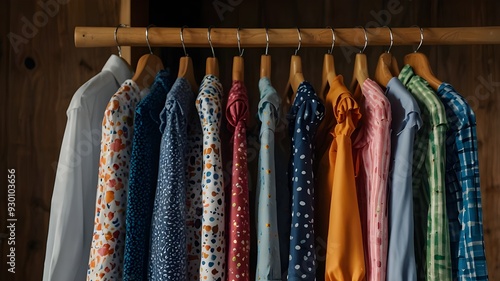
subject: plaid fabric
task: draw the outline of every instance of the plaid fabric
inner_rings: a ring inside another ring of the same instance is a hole
[[[418,269],[417,274],[419,280],[436,280],[445,281],[452,280],[448,220],[446,211],[445,176],[445,157],[447,121],[444,107],[426,81],[414,73],[410,65],[405,65],[398,77],[414,96],[420,108],[424,125],[417,133],[415,141],[413,181],[414,197],[415,231],[415,244],[416,260]],[[425,218],[427,218],[427,227],[425,227]]]
[[[449,128],[447,135],[446,147],[447,151],[446,168],[447,210],[449,220],[453,275],[453,279],[464,280],[488,280],[488,275],[485,256],[482,220],[482,210],[478,163],[478,156],[475,114],[463,97],[460,96],[450,84],[444,83],[439,86],[438,94],[445,107]]]

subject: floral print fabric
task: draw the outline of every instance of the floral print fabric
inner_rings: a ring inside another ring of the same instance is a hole
[[[217,280],[222,281],[226,279],[225,232],[225,205],[224,182],[223,176],[220,131],[220,127],[222,119],[222,86],[217,77],[213,75],[206,75],[202,81],[196,103],[197,108],[203,132],[203,164],[202,189],[202,201],[203,207],[201,243],[200,280]]]
[[[203,143],[202,141],[203,135],[199,118],[196,109],[194,102],[191,107],[188,126],[187,147],[186,159],[187,167],[185,172],[187,181],[186,194],[186,222],[187,256],[187,280],[198,281],[200,273],[201,245],[201,233],[203,208],[202,199],[202,192],[201,188],[203,164],[202,163]]]
[[[141,93],[136,83],[129,79],[124,82],[121,87],[113,96],[107,106],[103,120],[102,128],[101,151],[99,169],[94,228],[89,260],[89,268],[87,272],[87,280],[116,280],[122,278],[123,257],[125,244],[125,213],[127,205],[127,194],[129,175],[129,163],[132,149],[133,129],[133,124],[135,108],[141,99]]]

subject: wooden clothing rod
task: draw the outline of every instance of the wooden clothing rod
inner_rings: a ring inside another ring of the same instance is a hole
[[[485,44],[500,44],[500,26],[490,26],[486,27],[467,27],[423,28],[423,45],[462,45]],[[116,27],[76,27],[74,34],[76,47],[107,47],[116,46],[114,35]],[[150,27],[148,33],[150,45],[160,47],[181,47],[180,32],[181,28],[161,27]],[[332,41],[332,33],[330,28],[300,28],[301,39],[301,47],[331,47]],[[269,28],[268,32],[269,38],[269,47],[297,47],[299,42],[297,28]],[[363,46],[365,42],[364,30],[360,27],[354,28],[335,28],[335,46]],[[117,32],[117,41],[122,46],[146,46],[145,27],[120,27]],[[211,28],[210,36],[213,47],[237,47],[237,28]],[[266,28],[240,28],[240,39],[241,47],[266,47]],[[183,28],[185,48],[196,47],[210,47],[207,36],[208,28]],[[416,27],[408,27],[406,28],[392,28],[394,45],[418,45],[420,41],[420,30]],[[367,28],[368,46],[379,45],[390,46],[390,36],[389,29],[385,27]]]

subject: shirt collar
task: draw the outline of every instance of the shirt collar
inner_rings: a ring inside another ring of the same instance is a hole
[[[444,92],[442,91],[449,92],[456,92],[452,85],[448,83],[444,82],[439,86],[437,91],[440,92]]]
[[[406,89],[399,79],[396,77],[392,77],[394,78],[391,78],[386,86],[386,92],[390,92],[389,91],[393,92],[406,91]]]
[[[272,104],[276,109],[278,112],[281,103],[281,99],[274,88],[271,84],[271,83],[269,79],[270,78],[264,77],[259,80],[259,84],[260,96],[261,99],[259,103],[259,109],[263,106],[265,102],[268,102]]]
[[[411,66],[407,64],[402,69],[398,77],[400,81],[401,81],[403,85],[408,85],[408,84],[414,75],[415,75],[413,70]]]
[[[110,71],[118,82],[121,84],[122,83],[127,79],[131,78],[133,73],[132,72],[131,68],[125,60],[120,57],[113,54],[112,54],[108,60],[107,61],[102,70],[103,71]]]
[[[338,98],[338,97],[344,93],[349,93],[349,91],[343,82],[343,76],[341,75],[337,75],[334,80],[331,81],[330,88],[326,96],[326,99],[327,103],[331,104],[334,106],[336,105]]]

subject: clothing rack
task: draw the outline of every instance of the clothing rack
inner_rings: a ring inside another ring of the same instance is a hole
[[[75,27],[74,38],[76,47],[110,47],[118,45],[125,46],[147,46],[145,32],[147,27],[85,27]],[[439,27],[423,28],[423,45],[463,45],[486,44],[500,44],[500,26],[488,26],[484,27]],[[266,40],[266,28],[241,28],[239,31],[241,47],[266,47],[266,41],[270,47],[297,47],[299,43],[299,30],[295,28],[271,28],[267,29],[269,41]],[[166,27],[153,27],[148,28],[148,38],[151,47],[181,47],[180,28]],[[333,39],[332,30],[328,28],[300,28],[301,47],[331,47]],[[365,34],[362,26],[353,28],[335,28],[335,46],[365,46]],[[210,28],[210,36],[213,47],[238,47],[237,28]],[[406,28],[392,28],[393,38],[393,45],[417,45],[422,41],[419,27],[408,27]],[[184,43],[187,48],[194,47],[210,47],[208,40],[208,28],[192,28],[184,27],[183,32]],[[390,46],[390,32],[388,27],[379,27],[375,28],[366,28],[367,46],[380,45]]]

